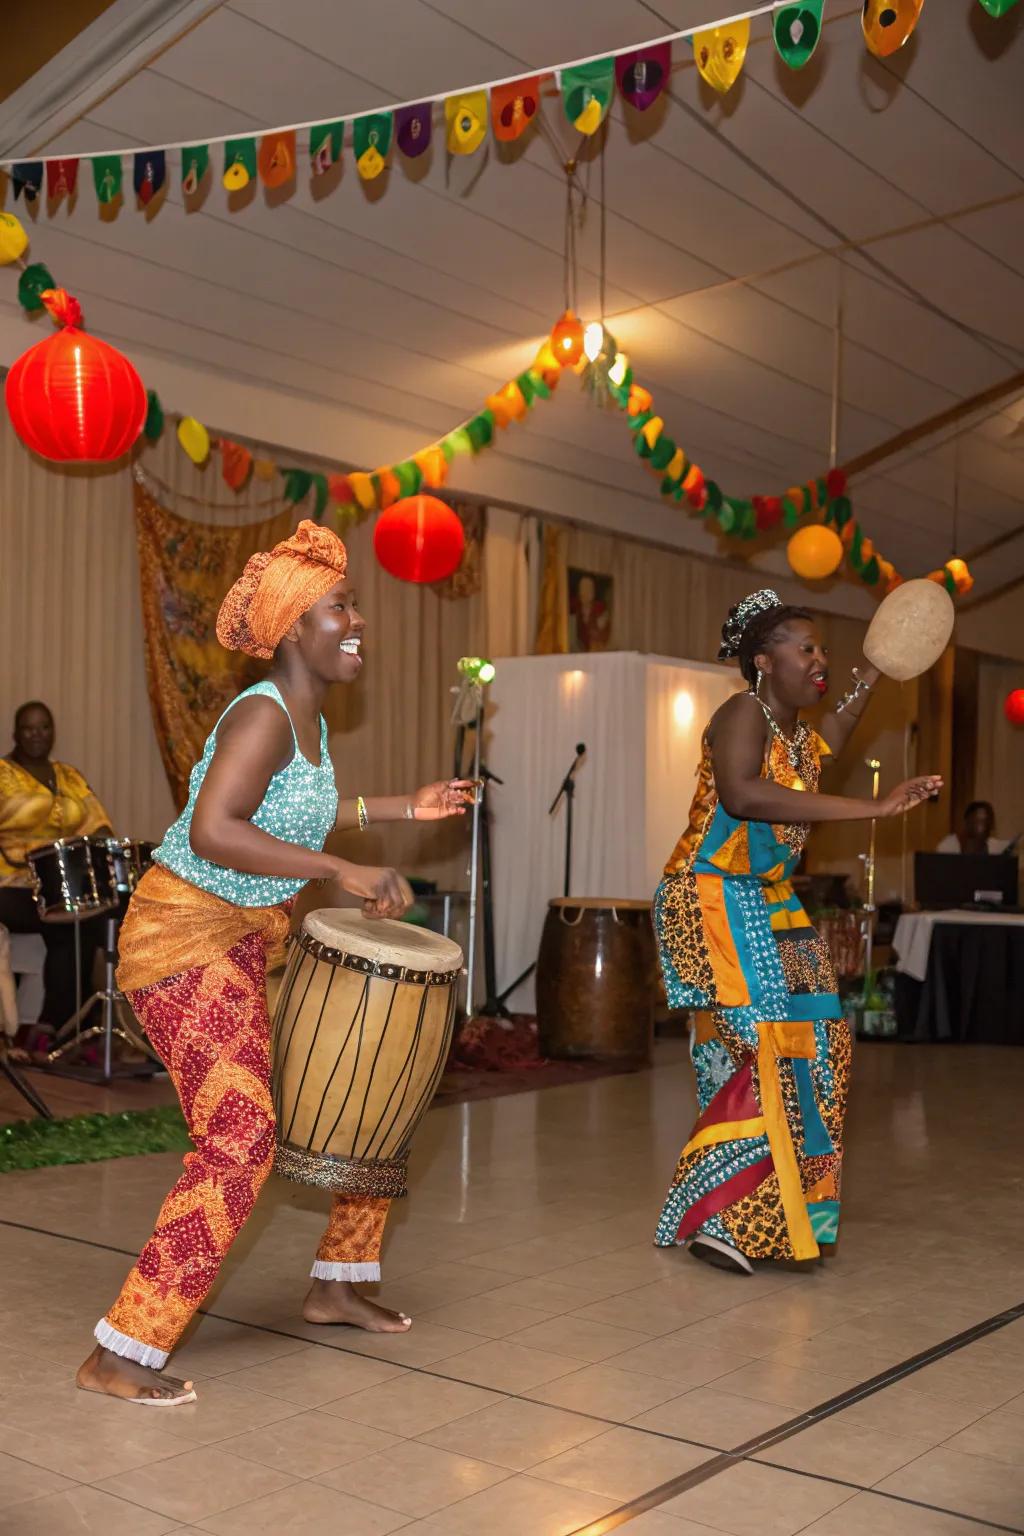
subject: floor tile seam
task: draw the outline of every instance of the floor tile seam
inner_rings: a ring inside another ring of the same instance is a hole
[[[813,1408],[789,1421],[748,1441],[728,1452],[720,1453],[682,1475],[641,1495],[605,1516],[573,1532],[568,1536],[603,1536],[673,1498],[745,1462],[755,1465],[775,1465],[753,1460],[758,1453],[784,1441],[862,1400],[912,1375],[917,1371],[1024,1317],[1023,1301],[950,1338],[945,1344],[925,1351]],[[897,1495],[789,1467],[779,1468],[792,1474],[850,1486],[857,1492],[871,1493],[903,1503],[917,1502]],[[1024,1536],[1024,1529],[981,1520],[982,1524],[1020,1536]],[[936,1506],[934,1510],[965,1518],[959,1511],[943,1511]]]
[[[942,1345],[927,1350],[852,1388],[794,1418],[727,1452],[720,1452],[714,1447],[663,1432],[576,1410],[557,1410],[572,1412],[593,1422],[604,1424],[610,1429],[626,1427],[653,1437],[702,1449],[714,1451],[715,1455],[689,1473],[683,1475],[684,1480],[696,1476],[704,1467],[715,1468],[707,1476],[716,1476],[728,1466],[745,1461],[752,1461],[757,1452],[779,1443],[865,1398],[903,1379],[938,1359],[946,1357],[970,1343],[1024,1316],[1024,1302],[1017,1306],[995,1315],[972,1328],[952,1337]],[[200,1314],[236,1325],[309,1344],[315,1347],[330,1348],[340,1353],[365,1359],[378,1358],[335,1344],[307,1339],[301,1335],[296,1335],[283,1330],[200,1309]],[[61,1240],[65,1240],[124,1254],[129,1257],[135,1257],[131,1251],[119,1249],[84,1238],[72,1237],[0,1218],[0,1226],[8,1226]],[[479,1383],[468,1382],[422,1366],[400,1366],[400,1370],[442,1381],[457,1380],[460,1384],[479,1387]],[[496,1392],[506,1400],[528,1403],[537,1403],[536,1399],[528,1398],[519,1393],[511,1392],[498,1388],[481,1388],[481,1390]],[[627,1515],[626,1519],[634,1518],[648,1508],[658,1507],[646,1504],[633,1515]],[[857,1491],[870,1492],[874,1490],[856,1485],[849,1485]],[[675,1495],[669,1492],[657,1502],[662,1502]],[[816,1474],[804,1474],[790,1468],[796,1475],[814,1476]],[[589,1536],[585,1528],[578,1536]],[[554,1405],[541,1403],[540,1406],[557,1407]],[[631,1506],[627,1504],[622,1508],[627,1511]],[[645,1500],[649,1496],[645,1494],[639,1497]],[[699,1481],[705,1481],[708,1477],[701,1477]],[[889,1497],[896,1497],[892,1495],[879,1495]],[[679,1396],[686,1395],[684,1390]],[[651,1492],[660,1492],[659,1488]]]

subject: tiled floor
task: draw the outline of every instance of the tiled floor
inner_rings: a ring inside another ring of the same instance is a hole
[[[841,1252],[809,1273],[762,1271],[748,1279],[719,1274],[650,1244],[653,1222],[694,1105],[684,1048],[667,1042],[653,1071],[431,1112],[415,1152],[412,1197],[393,1213],[381,1296],[414,1314],[413,1332],[399,1339],[303,1325],[298,1312],[323,1215],[316,1193],[272,1180],[178,1362],[199,1384],[198,1404],[158,1414],[74,1391],[71,1376],[173,1176],[176,1158],[161,1156],[3,1176],[0,1192],[0,1536],[157,1536],[169,1532],[441,1536],[598,1536],[608,1513],[625,1508],[627,1536],[968,1536],[1024,1529],[1024,1318],[761,1450],[708,1463],[1024,1299],[1024,1227],[1018,1105],[1024,1098],[1024,1052],[867,1046],[857,1052]]]

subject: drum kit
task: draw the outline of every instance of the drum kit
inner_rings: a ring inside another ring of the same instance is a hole
[[[135,1053],[150,1058],[154,1056],[146,1042],[125,1019],[116,985],[117,935],[130,896],[152,860],[154,844],[136,839],[95,836],[58,840],[28,854],[37,909],[44,924],[75,924],[76,994],[79,1005],[74,1015],[63,1026],[52,1049],[46,1054],[46,1063],[62,1074],[86,1081],[110,1081],[114,1074],[113,1041],[116,1036]],[[82,1003],[80,924],[95,917],[106,917],[104,951],[105,985]],[[102,1067],[63,1066],[63,1057],[86,1041],[103,1036]],[[128,1069],[130,1074],[153,1072],[150,1060]],[[98,1006],[100,1019],[84,1030],[81,1025]]]

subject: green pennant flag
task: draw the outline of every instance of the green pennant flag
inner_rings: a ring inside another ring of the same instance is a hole
[[[367,114],[356,119],[353,125],[353,149],[360,178],[370,180],[378,177],[385,168],[390,149],[393,129],[393,114],[389,112]]]
[[[410,460],[393,466],[393,472],[399,484],[401,500],[417,494],[422,484],[422,473],[418,466]]]
[[[122,163],[119,155],[104,155],[93,158],[92,163],[94,183],[98,200],[101,205],[110,205],[121,195],[122,181]]]
[[[237,191],[243,189],[257,176],[257,145],[255,137],[245,137],[225,141],[223,185],[230,191]]]
[[[991,16],[998,19],[1006,15],[1018,1],[1016,0],[979,0],[983,7]]]
[[[656,442],[650,453],[650,461],[652,469],[661,470],[666,469],[676,454],[676,443],[664,433]]]
[[[443,452],[450,445],[453,455],[470,453],[474,451],[472,440],[466,426],[460,426],[447,435],[442,444]]]
[[[209,145],[200,144],[184,148],[181,153],[181,179],[182,191],[185,196],[193,196],[198,190],[209,168]]]
[[[799,3],[785,5],[775,13],[773,20],[773,38],[779,54],[788,67],[795,70],[803,68],[812,56],[820,40],[824,0],[799,0]]]
[[[285,500],[292,504],[296,504],[308,494],[313,484],[313,473],[297,468],[286,468],[280,467],[280,472],[284,481],[283,495]]]
[[[45,307],[42,302],[41,295],[46,290],[56,288],[56,283],[48,268],[42,263],[34,263],[24,268],[19,278],[17,291],[18,301],[27,312],[34,313],[42,311]]]
[[[329,498],[327,475],[318,472],[311,475],[311,481],[314,492],[313,519],[320,524],[327,507]]]
[[[341,159],[343,149],[344,121],[319,124],[310,130],[309,148],[311,173],[316,176],[324,174]]]
[[[606,58],[558,71],[558,78],[564,109],[569,122],[581,133],[591,136],[599,128],[607,112],[613,95],[615,76],[615,58]]]
[[[470,420],[466,425],[466,430],[469,436],[474,453],[489,445],[493,438],[494,420],[493,413],[489,410],[485,410]]]

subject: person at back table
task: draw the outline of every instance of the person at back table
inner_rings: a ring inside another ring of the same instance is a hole
[[[940,853],[983,855],[997,855],[1005,852],[1009,844],[1007,839],[998,838],[993,835],[995,827],[995,814],[993,806],[987,801],[978,800],[970,803],[965,810],[960,831],[949,834],[940,841],[935,850]]]

